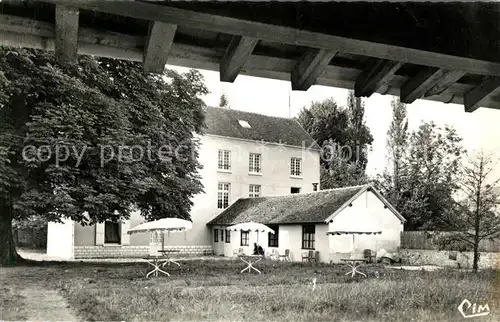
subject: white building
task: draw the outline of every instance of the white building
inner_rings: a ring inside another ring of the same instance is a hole
[[[245,254],[252,254],[254,242],[263,247],[268,254],[274,249],[282,256],[288,249],[291,261],[301,261],[303,254],[311,251],[318,252],[320,262],[339,262],[341,258],[348,258],[353,251],[353,235],[327,235],[327,231],[335,231],[338,227],[361,226],[365,222],[375,222],[382,233],[378,235],[356,235],[354,252],[360,254],[366,249],[377,251],[381,249],[391,252],[396,251],[400,246],[400,237],[405,220],[391,204],[371,185],[357,186],[280,196],[267,196],[256,198],[241,198],[208,223],[213,232],[213,247],[217,252],[226,256],[233,256],[233,252],[242,249]],[[274,230],[274,234],[265,234],[253,232],[227,231],[226,227],[250,221],[265,224]]]
[[[193,229],[185,233],[172,234],[166,238],[165,245],[171,248],[178,248],[183,253],[196,253],[211,252],[213,248],[213,237],[207,223],[239,198],[269,196],[311,192],[319,188],[320,176],[320,160],[319,147],[305,130],[293,119],[273,117],[229,109],[205,107],[206,129],[200,139],[199,161],[204,166],[200,173],[205,192],[194,197],[191,214]],[[150,244],[158,241],[147,234],[135,234],[130,236],[126,233],[128,229],[145,221],[136,211],[129,219],[120,224],[108,222],[91,226],[84,226],[68,221],[63,224],[49,223],[47,250],[49,255],[64,258],[115,257],[130,257],[147,255],[150,249]],[[214,252],[220,253],[219,248],[215,247]]]

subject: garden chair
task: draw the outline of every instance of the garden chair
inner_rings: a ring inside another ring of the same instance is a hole
[[[365,249],[363,253],[363,256],[366,260],[367,258],[367,263],[374,263],[376,259],[376,252],[371,250],[372,249]]]
[[[317,251],[315,255],[314,251],[310,250],[311,251],[303,252],[302,255],[302,262],[307,261],[308,263],[311,262],[317,262],[317,257],[319,257],[319,252]]]
[[[284,255],[279,255],[279,260],[283,259],[285,261],[291,262],[289,261],[291,261],[290,256],[290,250],[288,249],[286,249]]]
[[[278,251],[276,250],[278,249],[272,249],[271,253],[270,258],[277,261],[278,259],[279,261],[280,256]]]
[[[237,257],[244,254],[244,249],[242,248],[238,248],[240,249],[234,249],[233,252],[233,257]]]

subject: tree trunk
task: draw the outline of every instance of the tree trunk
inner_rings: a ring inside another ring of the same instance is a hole
[[[12,224],[12,218],[10,206],[0,202],[0,266],[9,266],[19,263],[22,259],[17,253],[13,237]]]
[[[474,246],[473,263],[473,267],[472,267],[474,272],[477,272],[478,270],[478,265],[480,253],[479,252],[479,247],[478,243],[475,243]]]

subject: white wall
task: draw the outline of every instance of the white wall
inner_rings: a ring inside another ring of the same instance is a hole
[[[63,223],[48,222],[47,239],[47,255],[54,258],[61,259],[69,259],[73,258],[74,232],[74,221],[67,219],[62,219]]]
[[[355,235],[355,254],[362,253],[364,249],[378,250],[383,249],[390,252],[395,251],[400,247],[400,234],[403,230],[403,223],[383,204],[373,192],[367,191],[353,202],[351,207],[347,207],[335,217],[329,225],[329,230],[335,230],[335,227],[344,226],[346,222],[363,222],[369,217],[371,221],[375,221],[382,231],[382,235]],[[353,240],[352,235],[334,235],[329,237],[330,250],[333,261],[338,261],[339,257],[345,256],[352,252],[353,248]]]
[[[203,166],[199,173],[204,187],[204,192],[193,197],[193,206],[191,212],[191,217],[193,221],[193,229],[185,233],[173,233],[165,239],[165,245],[177,246],[182,245],[190,246],[207,245],[213,245],[213,236],[206,224],[224,209],[217,209],[217,189],[218,182],[226,182],[231,184],[229,203],[234,203],[239,197],[248,197],[248,189],[250,184],[261,185],[261,196],[290,194],[290,187],[300,187],[302,192],[313,192],[313,183],[319,183],[320,179],[319,162],[319,152],[295,147],[279,146],[275,144],[263,144],[253,141],[247,141],[206,135],[201,137],[201,143],[199,153],[199,161]],[[91,246],[96,244],[96,227],[75,224],[75,246]],[[218,149],[231,150],[231,173],[222,172],[217,169]],[[238,232],[232,232],[231,244],[213,246],[216,253],[232,254],[233,249],[240,248],[240,237]],[[249,161],[248,163],[249,153],[258,153],[262,155],[261,165],[262,171],[261,175],[252,175],[248,173]],[[303,174],[301,178],[291,178],[289,162],[291,157],[302,157],[302,168]],[[149,246],[150,234],[135,234],[130,236],[130,246]],[[127,228],[136,226],[144,220],[138,213],[132,213]],[[253,242],[257,240],[255,235],[248,248],[249,253],[253,251]],[[267,245],[267,236],[259,236],[259,240],[265,237],[265,241],[261,246]]]
[[[232,231],[231,236],[230,243],[221,242],[220,237],[220,226],[215,226],[219,231],[219,242],[212,242],[213,248],[217,255],[223,255],[229,257],[233,256],[233,251],[243,248],[245,254],[253,254],[254,242],[262,246],[266,253],[271,253],[272,249],[277,249],[280,255],[285,255],[286,248],[290,250],[290,257],[291,261],[302,262],[302,253],[310,251],[302,248],[302,225],[279,225],[278,247],[268,247],[268,233],[259,233],[257,237],[257,232],[250,232],[249,243],[249,247],[240,246],[241,231]],[[328,228],[328,224],[315,224],[315,247],[314,251],[319,251],[320,257],[320,261],[325,262],[329,262],[329,246],[327,232]]]
[[[194,204],[191,213],[193,224],[193,229],[186,233],[186,237],[173,237],[170,241],[172,245],[209,245],[213,243],[213,237],[206,223],[219,214],[223,209],[217,209],[217,189],[218,182],[231,183],[229,203],[234,203],[239,197],[248,197],[249,184],[261,185],[261,196],[280,195],[290,194],[290,187],[300,187],[302,192],[313,192],[313,183],[319,183],[320,178],[319,161],[319,152],[307,150],[301,148],[281,146],[269,143],[264,145],[259,142],[242,140],[206,135],[201,138],[200,154],[199,161],[204,167],[200,172],[205,192],[197,195],[193,199]],[[231,172],[222,172],[217,169],[218,149],[231,150]],[[249,153],[258,153],[262,155],[261,165],[262,171],[261,175],[249,175]],[[291,157],[302,157],[302,168],[303,174],[302,178],[291,178],[289,162]]]

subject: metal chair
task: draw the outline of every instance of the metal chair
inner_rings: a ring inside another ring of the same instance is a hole
[[[302,262],[307,261],[308,263],[311,262],[316,262],[317,264],[319,257],[319,251],[314,252],[313,250],[309,250],[309,251],[302,253]]]
[[[376,259],[376,252],[371,250],[372,249],[365,249],[363,253],[363,256],[366,260],[367,258],[367,263],[374,263]]]
[[[286,249],[284,255],[279,255],[279,260],[283,259],[285,261],[291,262],[289,261],[291,261],[290,256],[290,250],[288,249]]]

